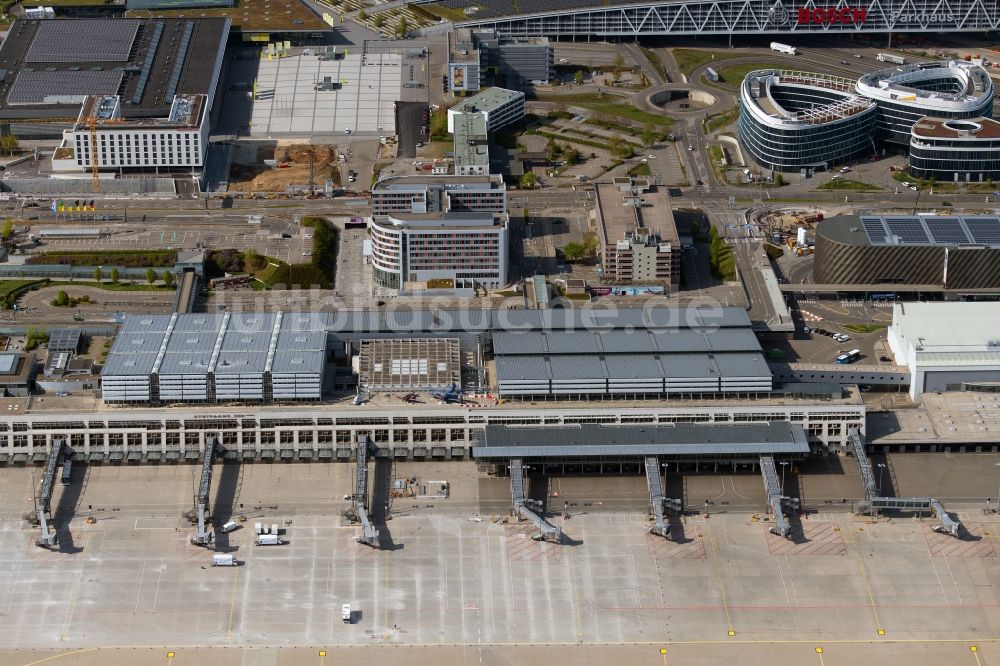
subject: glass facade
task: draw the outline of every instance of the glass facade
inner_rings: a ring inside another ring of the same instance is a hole
[[[766,99],[753,98],[753,86],[745,83],[741,88],[739,125],[742,147],[762,166],[775,171],[789,172],[807,168],[828,168],[851,161],[874,151],[872,139],[876,108],[864,103],[824,115],[823,109],[850,102],[852,95],[839,90],[825,89],[812,85],[773,83],[769,86]],[[773,105],[779,109],[765,108]]]
[[[977,118],[973,121],[950,121],[942,124],[938,119],[928,119],[915,125],[910,143],[909,160],[909,173],[916,177],[926,179],[932,178],[944,182],[981,182],[1000,179],[1000,123],[987,118]],[[951,134],[951,136],[933,136],[933,134]],[[939,127],[945,131],[935,131]]]

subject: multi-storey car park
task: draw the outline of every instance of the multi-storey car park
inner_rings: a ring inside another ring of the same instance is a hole
[[[792,71],[758,70],[747,75],[741,85],[739,126],[742,145],[758,163],[776,171],[795,171],[805,168],[828,168],[832,165],[847,162],[874,151],[873,132],[876,115],[875,103],[855,93],[853,81],[833,76]]]
[[[628,0],[484,0],[478,3],[467,0],[445,0],[442,5],[451,9],[470,9],[471,20],[458,22],[456,27],[493,30],[504,36],[593,37],[651,35],[702,35],[765,34],[776,35],[850,33],[917,32],[984,32],[998,29],[1000,15],[979,0],[954,0],[946,4],[932,0],[918,0],[903,4],[877,0],[854,7],[830,3],[818,6],[810,0],[794,0],[782,3],[747,0],[720,0],[649,2],[632,2]]]
[[[878,109],[876,125],[876,140],[906,146],[910,144],[912,126],[924,116],[946,119],[964,119],[992,115],[994,85],[988,72],[981,66],[962,61],[917,63],[878,70],[860,77],[856,85],[857,93],[876,102]]]

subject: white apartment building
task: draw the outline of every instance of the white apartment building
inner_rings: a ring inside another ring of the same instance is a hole
[[[62,144],[54,152],[52,166],[56,172],[79,172],[91,170],[95,156],[99,171],[199,169],[203,166],[210,128],[207,99],[206,95],[176,95],[166,118],[123,118],[122,113],[122,99],[118,96],[90,96],[85,99],[76,122],[72,128],[64,131]],[[92,139],[96,134],[96,144],[92,144]]]
[[[408,176],[384,179],[373,187],[370,199],[373,216],[402,214],[417,214],[460,211],[502,213],[506,212],[506,189],[500,175],[486,176]]]

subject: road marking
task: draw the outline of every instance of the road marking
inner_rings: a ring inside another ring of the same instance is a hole
[[[882,636],[885,632],[880,621],[870,583],[864,564],[859,555],[855,552],[859,572],[862,578],[862,582],[868,598],[876,626],[876,631],[877,635]]]
[[[711,546],[712,558],[718,581],[727,623],[729,636],[735,636],[732,620],[724,583],[721,573],[721,568],[719,564],[716,550],[715,541],[710,524],[704,524],[708,534],[708,539]]]
[[[241,567],[237,566],[234,573],[231,594],[231,601],[227,626],[226,640],[232,640],[232,636],[233,622],[235,613],[236,595],[237,583]]]
[[[79,649],[51,656],[24,664],[23,666],[33,666],[69,656],[106,649],[110,650],[112,648],[93,647],[89,648]]]

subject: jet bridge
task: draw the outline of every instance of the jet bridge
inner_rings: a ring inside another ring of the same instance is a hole
[[[64,439],[54,438],[47,458],[46,465],[39,487],[38,493],[35,499],[35,509],[41,530],[40,535],[35,544],[42,547],[56,546],[58,540],[57,532],[50,526],[47,516],[50,512],[50,507],[56,472],[62,456],[66,447]]]
[[[207,516],[209,509],[212,468],[217,441],[215,436],[207,436],[203,458],[202,472],[198,492],[195,498],[195,503],[197,515],[197,530],[195,535],[191,537],[191,544],[206,546],[212,542],[212,534],[208,532],[207,524]]]
[[[783,513],[783,506],[787,505],[797,509],[799,503],[797,499],[782,495],[782,489],[779,482],[773,456],[760,456],[760,468],[764,483],[768,503],[775,517],[775,525],[769,529],[771,533],[787,538],[791,537],[791,527]]]
[[[665,498],[661,479],[659,458],[649,455],[645,460],[645,466],[647,482],[650,497],[650,501],[655,517],[655,525],[649,529],[650,533],[669,538],[670,527],[666,520],[665,509],[681,512],[681,500]]]
[[[910,511],[916,511],[933,510],[938,518],[939,523],[931,528],[935,531],[959,538],[963,523],[951,517],[938,499],[918,497],[905,498],[881,496],[875,482],[873,471],[865,449],[865,442],[858,429],[852,429],[849,434],[853,453],[858,463],[867,500],[866,505],[876,510],[883,509]]]
[[[368,496],[368,484],[367,461],[369,443],[367,435],[359,435],[357,446],[357,467],[355,491],[352,498],[353,517],[362,525],[362,536],[355,540],[375,548],[379,548],[379,533],[372,523],[368,515],[366,507]]]
[[[534,536],[534,540],[539,541],[544,540],[559,544],[562,540],[563,534],[561,529],[551,524],[538,514],[529,504],[537,503],[525,497],[525,482],[522,459],[515,458],[510,461],[510,469],[513,507],[518,516],[526,519],[533,523],[540,533]]]

